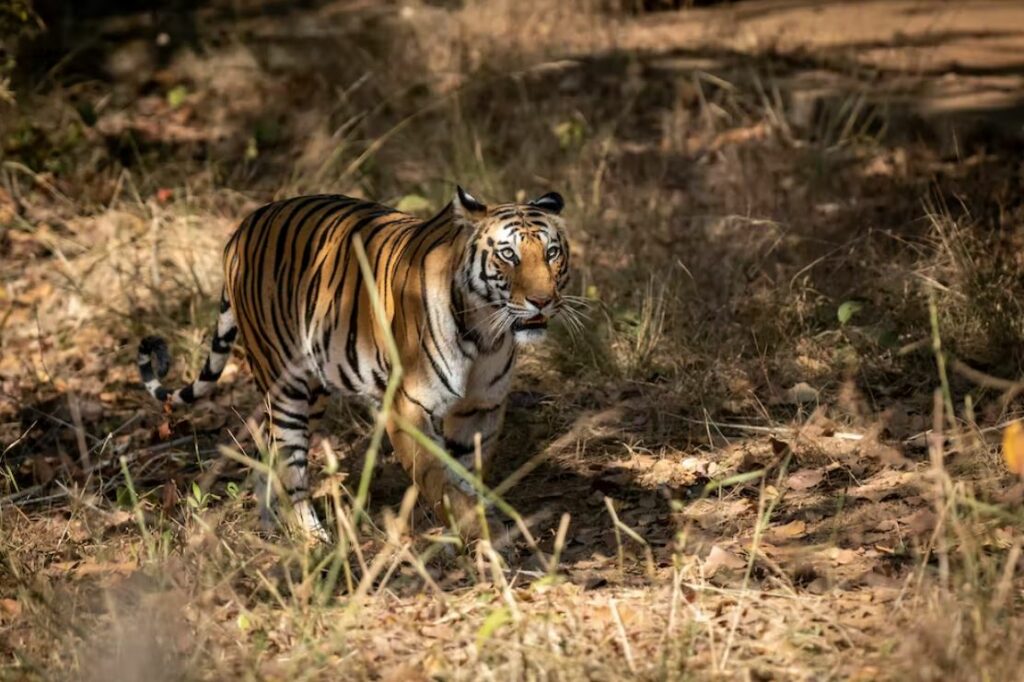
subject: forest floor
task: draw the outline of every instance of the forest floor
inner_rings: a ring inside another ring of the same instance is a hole
[[[495,679],[999,680],[1017,678],[1024,649],[1024,486],[1000,456],[1002,433],[1024,410],[1024,9],[1008,2],[758,1],[635,15],[602,11],[588,2],[223,2],[194,2],[188,12],[94,13],[21,49],[16,75],[0,94],[0,676],[15,679]],[[233,442],[260,401],[239,350],[210,402],[167,415],[138,386],[135,358],[141,336],[163,333],[175,352],[171,378],[191,379],[201,366],[217,310],[221,247],[242,216],[274,197],[325,192],[363,196],[425,215],[449,201],[455,182],[494,202],[556,189],[566,196],[576,292],[592,301],[587,330],[576,337],[559,328],[522,360],[491,485],[518,478],[504,495],[529,532],[509,521],[500,555],[444,550],[436,520],[405,496],[409,479],[389,460],[373,474],[369,518],[354,523],[351,511],[375,416],[357,405],[332,406],[312,458],[321,470],[319,500],[342,540],[320,550],[259,530],[246,468],[223,453],[258,455],[249,441]]]

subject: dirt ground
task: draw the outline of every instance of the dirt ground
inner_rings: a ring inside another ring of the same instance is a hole
[[[1000,680],[1020,677],[1024,484],[1004,464],[1000,439],[1022,411],[1024,344],[1024,6],[1009,2],[749,1],[654,12],[596,2],[241,2],[185,2],[175,11],[115,11],[98,2],[60,13],[37,4],[48,30],[18,39],[15,66],[0,83],[0,632],[0,675],[14,679],[495,679]],[[447,549],[436,520],[406,497],[407,476],[387,457],[373,472],[369,518],[352,515],[375,415],[357,404],[335,404],[318,435],[319,503],[340,532],[337,547],[314,549],[258,527],[247,468],[224,452],[259,457],[251,441],[233,442],[260,401],[238,350],[212,400],[189,411],[163,413],[138,386],[134,356],[141,336],[160,332],[172,343],[175,379],[191,379],[201,366],[216,312],[221,247],[243,214],[268,200],[298,193],[337,192],[372,198],[425,216],[448,200],[456,182],[492,201],[556,190],[565,194],[574,256],[574,292],[590,300],[589,323],[581,335],[559,327],[521,362],[496,465],[488,480],[516,512],[495,542],[501,555]]]

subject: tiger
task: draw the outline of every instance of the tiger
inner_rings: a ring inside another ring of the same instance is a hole
[[[552,191],[530,201],[486,205],[458,185],[452,199],[434,216],[425,220],[388,206],[339,194],[300,196],[266,204],[245,217],[223,248],[224,281],[219,314],[208,354],[196,380],[173,391],[162,385],[171,363],[167,340],[153,335],[140,340],[137,366],[145,390],[168,408],[189,405],[209,395],[224,370],[237,336],[268,411],[262,427],[277,450],[278,475],[298,528],[313,540],[327,541],[329,536],[312,503],[309,472],[310,423],[322,418],[330,396],[361,396],[380,406],[391,376],[388,336],[393,339],[402,369],[385,428],[393,451],[428,506],[443,520],[461,520],[472,535],[478,493],[398,425],[399,419],[419,430],[470,470],[475,471],[477,433],[483,465],[489,462],[504,421],[507,399],[520,347],[543,340],[551,318],[571,308],[565,290],[570,277],[570,251],[560,194]],[[374,277],[364,278],[353,244],[359,236]],[[377,320],[370,290],[375,290],[386,319]],[[259,495],[261,515],[269,515],[264,495]]]

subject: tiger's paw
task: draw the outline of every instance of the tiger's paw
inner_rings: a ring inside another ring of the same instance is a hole
[[[294,509],[295,519],[295,524],[302,535],[307,541],[315,545],[326,545],[331,543],[331,538],[330,534],[323,525],[311,504],[307,501],[297,503]]]
[[[466,495],[470,497],[477,497],[477,492],[470,482],[463,478],[452,475],[453,482],[457,488],[463,492]]]
[[[459,475],[454,471],[450,469],[446,469],[447,482],[461,491],[466,495],[473,498],[479,497],[478,491],[469,480]],[[482,480],[481,472],[475,471],[471,466],[466,465],[467,470]],[[492,505],[490,501],[484,500],[484,506],[488,508]]]
[[[453,481],[445,485],[442,494],[442,498],[436,506],[440,517],[448,527],[455,528],[464,541],[473,541],[485,536],[483,523],[487,523],[489,532],[490,524],[487,519],[486,508],[481,515],[481,500],[470,487],[468,491],[462,486]]]

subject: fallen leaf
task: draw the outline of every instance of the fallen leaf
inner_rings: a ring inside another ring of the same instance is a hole
[[[1014,421],[1007,426],[1004,431],[1002,445],[1003,457],[1009,471],[1018,475],[1024,476],[1024,428],[1019,421]]]
[[[711,577],[721,568],[736,570],[745,567],[747,562],[743,559],[715,544],[711,549],[704,563],[704,571],[705,577]]]
[[[819,400],[819,391],[805,382],[799,382],[785,391],[783,394],[781,401],[785,404],[800,405],[798,404],[814,403]]]
[[[421,627],[421,633],[425,636],[430,638],[446,640],[447,641],[454,638],[454,631],[449,625],[443,624],[429,624]]]
[[[133,514],[123,509],[117,509],[106,514],[104,518],[104,525],[108,528],[114,528],[126,524],[134,519]]]
[[[823,471],[819,469],[801,469],[789,476],[787,480],[787,484],[790,489],[797,490],[806,490],[814,487],[820,483],[823,479],[824,475]]]
[[[45,456],[40,455],[32,458],[34,480],[40,485],[45,485],[55,478],[55,470],[46,460]]]
[[[828,550],[826,554],[831,560],[840,565],[845,565],[851,563],[857,558],[858,554],[855,550],[833,547]]]
[[[159,425],[157,429],[157,436],[160,441],[166,441],[170,439],[171,435],[171,430],[170,425],[168,421],[162,421]]]
[[[795,520],[783,525],[774,527],[770,529],[768,535],[772,538],[777,540],[784,539],[791,539],[801,537],[806,534],[807,526],[806,522],[802,520]]]
[[[900,526],[906,531],[913,535],[922,535],[930,532],[934,529],[936,522],[936,515],[932,510],[926,509],[921,509],[909,515],[899,519]]]
[[[97,562],[89,560],[79,564],[72,573],[77,577],[81,577],[93,575],[114,574],[128,575],[134,572],[138,568],[137,563],[133,561],[115,562]]]
[[[162,488],[161,501],[161,506],[165,514],[170,514],[175,508],[179,500],[179,495],[176,483],[173,480],[165,482]]]
[[[61,562],[54,562],[48,565],[43,571],[48,575],[58,576],[68,572],[75,568],[80,563],[77,561],[63,561]]]
[[[852,498],[861,498],[876,502],[892,496],[906,496],[905,486],[915,478],[910,472],[904,472],[888,469],[884,469],[870,478],[862,485],[848,489],[847,495]]]
[[[639,622],[643,615],[641,611],[631,605],[622,603],[615,603],[614,609],[618,614],[618,619],[626,626],[630,626]],[[597,622],[606,623],[615,623],[616,619],[612,605],[600,605],[591,612],[591,618]]]
[[[17,600],[6,598],[0,600],[0,616],[2,616],[4,620],[12,620],[12,621],[20,616],[22,611],[22,605]]]
[[[401,664],[399,666],[386,670],[381,678],[383,682],[429,682],[432,678],[426,674],[421,669],[409,664]]]

